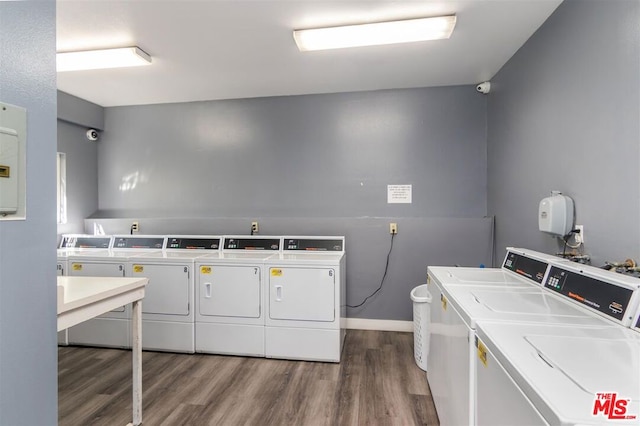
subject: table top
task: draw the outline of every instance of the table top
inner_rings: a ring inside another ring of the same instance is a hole
[[[103,277],[58,276],[57,281],[58,300],[57,309],[58,315],[62,313],[124,293],[144,287],[149,282],[147,278],[104,277]]]

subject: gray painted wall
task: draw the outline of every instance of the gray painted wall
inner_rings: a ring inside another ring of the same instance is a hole
[[[236,100],[106,108],[103,142],[99,144],[99,205],[101,210],[143,211],[147,215],[160,217],[170,214],[191,217],[263,216],[346,217],[402,216],[407,217],[483,217],[486,213],[486,186],[485,99],[469,86],[456,87]],[[386,184],[413,184],[413,205],[386,204]]]
[[[412,287],[425,281],[427,264],[452,263],[475,265],[488,262],[491,220],[482,218],[486,215],[486,99],[470,86],[454,87],[236,100],[110,108],[105,108],[105,130],[98,148],[99,212],[86,222],[87,231],[93,231],[93,221],[102,223],[106,232],[128,232],[130,221],[108,221],[104,218],[134,218],[140,220],[142,232],[248,233],[250,221],[259,219],[262,234],[345,234],[348,238],[348,304],[355,304],[379,284],[388,248],[388,222],[400,223],[393,256],[398,256],[390,268],[387,289],[369,304],[348,314],[353,317],[410,320],[412,315],[408,292]],[[387,204],[387,184],[413,184],[413,204]],[[458,257],[439,256],[451,246],[460,248]]]
[[[554,239],[537,231],[537,204],[553,190],[560,190],[574,199],[576,207],[576,222],[585,226],[585,252],[591,254],[595,265],[600,265],[606,260],[640,259],[639,195],[640,115],[640,5],[639,1],[611,0],[590,1],[566,0],[541,28],[502,69],[492,81],[492,92],[488,97],[488,191],[489,213],[496,215],[496,237],[498,253],[502,255],[505,244],[520,245],[547,252],[557,252],[561,248]]]
[[[66,233],[82,233],[84,229],[84,220],[98,210],[98,187],[97,164],[98,142],[88,141],[85,136],[87,127],[74,124],[64,121],[58,120],[57,134],[58,138],[58,151],[66,154],[67,198],[67,223],[58,225],[57,231],[59,235]]]
[[[58,91],[57,94],[58,118],[60,120],[94,129],[101,130],[104,128],[104,109],[100,106],[64,92]]]
[[[0,101],[27,108],[27,219],[23,221],[0,221],[0,424],[14,426],[53,425],[57,424],[57,374],[55,260],[55,193],[56,110],[55,37],[55,1],[39,1],[35,2],[0,2]]]
[[[100,106],[63,92],[57,91],[57,107],[58,125],[57,129],[58,141],[57,150],[66,154],[67,182],[67,223],[57,225],[58,236],[67,233],[84,233],[84,220],[98,210],[98,173],[97,169],[98,157],[98,145],[101,141],[89,141],[86,137],[86,131],[90,128],[100,130],[104,129],[104,108]]]

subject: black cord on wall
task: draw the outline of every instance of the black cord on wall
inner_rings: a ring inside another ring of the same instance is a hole
[[[347,304],[346,306],[350,308],[357,308],[365,304],[367,300],[377,294],[382,288],[388,271],[390,256],[392,252],[394,238],[396,234],[391,234],[391,238],[390,247],[386,259],[386,263],[383,275],[380,284],[376,290],[371,294],[365,298],[362,302],[356,305],[351,305]]]

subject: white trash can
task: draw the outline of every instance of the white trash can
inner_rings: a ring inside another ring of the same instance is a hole
[[[414,342],[414,356],[417,364],[422,370],[427,371],[427,359],[429,351],[429,346],[430,332],[429,328],[430,320],[430,312],[432,296],[428,290],[427,283],[416,287],[411,291],[410,296],[413,303]]]

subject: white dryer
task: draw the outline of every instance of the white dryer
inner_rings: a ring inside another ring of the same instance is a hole
[[[165,236],[133,235],[114,235],[111,245],[111,249],[107,250],[84,251],[75,253],[69,257],[69,275],[74,276],[122,277],[129,275],[128,261],[132,256],[151,251],[160,251],[164,248]],[[131,307],[128,305],[114,310],[68,329],[69,344],[76,345],[99,346],[122,348],[131,348],[131,333],[130,329]]]
[[[112,238],[111,236],[99,235],[71,234],[64,234],[61,238],[60,244],[57,250],[57,276],[63,276],[68,275],[68,260],[69,256],[75,253],[86,250],[93,250],[100,249],[104,250],[109,249]]]
[[[149,278],[142,306],[142,348],[148,350],[195,353],[195,306],[194,302],[195,260],[211,252],[217,253],[220,248],[221,236],[167,236],[166,250],[135,254],[128,259],[129,276]]]
[[[340,362],[341,353],[345,336],[346,300],[345,240],[343,236],[331,237],[284,237],[282,254],[271,256],[266,262],[268,267],[267,288],[266,346],[266,356],[270,358],[296,359],[317,361]]]
[[[280,251],[281,238],[270,236],[224,236],[222,250],[196,259],[196,315],[195,320],[196,352],[265,357],[265,329],[264,288],[263,284],[265,259]]]
[[[63,276],[68,275],[68,259],[72,254],[83,251],[106,250],[110,247],[112,237],[101,235],[67,234],[64,234],[61,239],[57,253],[57,276]],[[68,330],[58,331],[58,345],[68,345]]]
[[[640,333],[631,329],[611,323],[597,327],[539,324],[513,324],[480,321],[478,325],[478,349],[476,359],[477,369],[477,425],[495,426],[519,424],[542,425],[636,425],[640,423]]]

